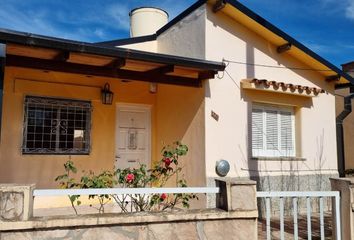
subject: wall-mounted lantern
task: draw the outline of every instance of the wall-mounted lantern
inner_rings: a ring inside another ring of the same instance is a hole
[[[101,99],[103,104],[111,105],[113,101],[113,97],[114,93],[111,91],[110,90],[110,86],[107,82],[104,86],[104,87],[101,91]]]
[[[155,82],[151,82],[149,88],[149,92],[155,94],[153,93],[157,93],[157,83]]]

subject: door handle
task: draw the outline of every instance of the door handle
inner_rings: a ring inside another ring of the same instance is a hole
[[[137,159],[129,159],[131,160],[127,160],[127,162],[132,163],[138,162],[137,161]]]
[[[116,155],[115,158],[122,158],[118,155]]]

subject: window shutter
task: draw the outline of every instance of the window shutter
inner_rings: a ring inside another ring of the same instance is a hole
[[[278,116],[277,111],[273,110],[266,110],[266,149],[269,150],[278,150]]]
[[[252,112],[252,156],[277,157],[285,156],[286,157],[295,156],[295,131],[294,114],[292,109],[288,107],[284,107],[269,105],[260,105],[253,105]]]
[[[291,112],[280,112],[280,118],[281,124],[280,122],[281,128],[281,150],[287,152],[288,154],[294,150],[293,135],[292,116]]]
[[[260,109],[253,109],[252,112],[252,149],[255,150],[262,150],[263,148],[263,111]]]

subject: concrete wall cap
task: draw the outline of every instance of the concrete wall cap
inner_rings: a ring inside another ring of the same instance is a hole
[[[215,178],[216,181],[225,182],[231,185],[256,185],[257,183],[256,181],[250,180],[241,179],[235,178]]]
[[[351,184],[354,184],[354,177],[349,177],[341,178],[337,177],[339,178],[330,178],[330,181],[338,181],[347,182]]]
[[[13,190],[23,190],[34,189],[36,185],[37,184],[14,184],[10,183],[2,184],[1,182],[0,187],[0,189],[5,190],[9,189],[10,190],[11,188],[11,192]]]

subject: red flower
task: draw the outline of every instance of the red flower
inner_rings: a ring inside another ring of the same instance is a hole
[[[130,183],[133,182],[135,177],[134,174],[130,173],[131,174],[127,174],[125,178],[126,182]]]
[[[168,167],[169,167],[172,162],[173,161],[169,158],[164,158],[163,163],[164,161],[166,169]]]
[[[167,198],[167,194],[163,193],[162,195],[161,193],[160,200],[163,201]]]

